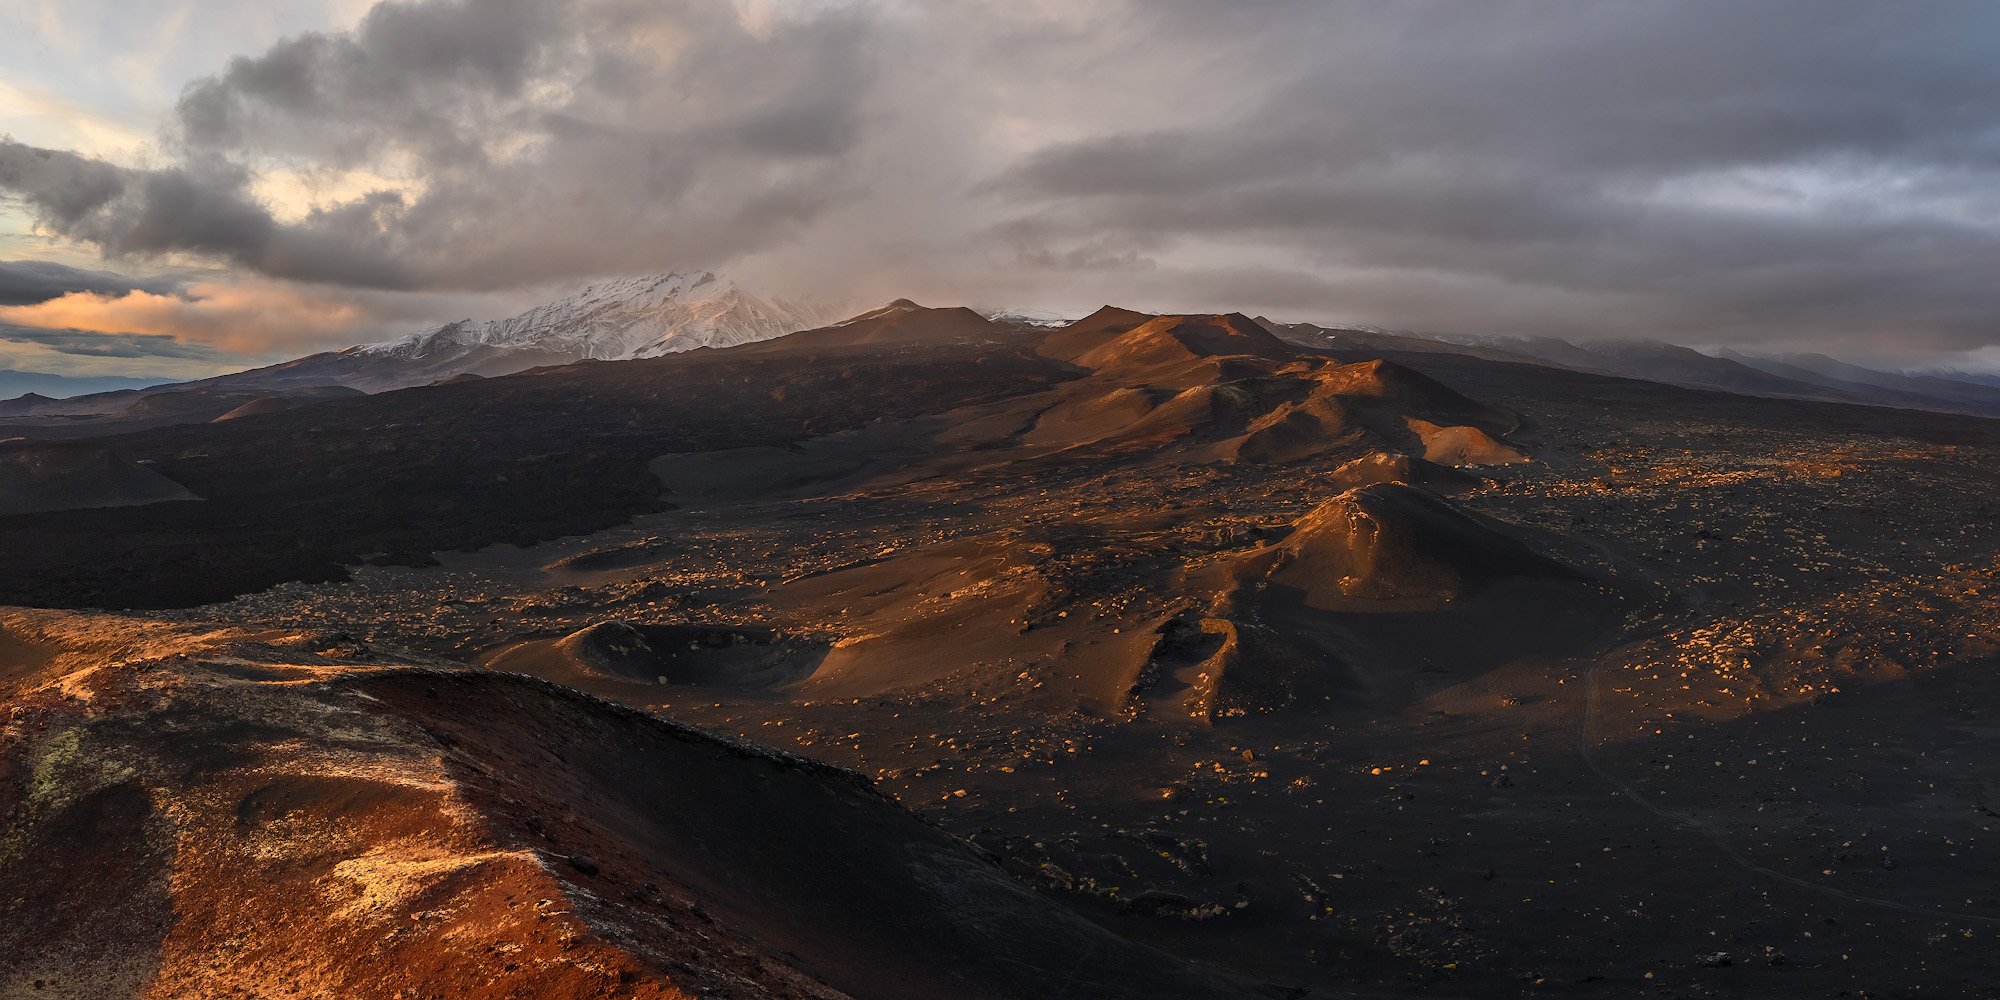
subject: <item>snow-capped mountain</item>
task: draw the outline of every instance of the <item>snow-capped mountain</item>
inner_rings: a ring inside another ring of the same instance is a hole
[[[428,384],[459,375],[493,376],[585,360],[626,361],[707,347],[722,348],[771,339],[829,323],[836,316],[824,307],[758,296],[711,272],[701,271],[602,281],[513,317],[489,321],[461,320],[391,341],[349,348],[209,381],[276,388],[331,384],[346,385],[372,392]]]
[[[396,340],[353,349],[361,355],[418,359],[465,350],[536,351],[573,355],[576,360],[622,360],[651,357],[703,347],[727,347],[769,339],[823,324],[833,318],[821,309],[756,296],[711,272],[681,272],[657,276],[609,280],[589,285],[577,293],[510,318],[485,322],[460,321]]]

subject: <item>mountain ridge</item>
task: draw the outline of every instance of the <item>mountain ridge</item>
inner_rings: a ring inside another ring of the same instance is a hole
[[[500,320],[461,319],[389,341],[360,345],[203,381],[203,385],[290,388],[336,384],[376,392],[425,385],[462,375],[495,376],[587,360],[617,361],[650,358],[702,348],[725,348],[768,340],[825,325],[836,317],[824,305],[763,297],[710,270],[607,279],[594,282],[574,293]]]

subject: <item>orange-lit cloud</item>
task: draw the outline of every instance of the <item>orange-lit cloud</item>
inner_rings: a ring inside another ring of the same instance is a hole
[[[259,355],[347,341],[356,330],[373,326],[380,318],[363,304],[342,294],[327,294],[291,285],[200,283],[180,295],[135,291],[117,295],[77,292],[31,305],[0,307],[0,322],[39,329],[165,336],[241,355]]]

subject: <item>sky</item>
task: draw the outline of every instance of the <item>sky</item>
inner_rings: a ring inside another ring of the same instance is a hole
[[[0,0],[0,369],[190,377],[398,335],[443,321],[503,316],[598,277],[704,267],[762,291],[866,308],[890,299],[1082,313],[1107,302],[1151,311],[1243,311],[1288,320],[1470,335],[1647,338],[1758,351],[1820,350],[1868,363],[2000,368],[2000,5],[1826,0],[1398,0],[398,0]]]

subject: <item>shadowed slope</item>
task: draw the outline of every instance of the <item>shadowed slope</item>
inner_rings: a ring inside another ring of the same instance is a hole
[[[1105,305],[1090,315],[1052,331],[1042,341],[1037,349],[1042,355],[1064,360],[1069,360],[1083,353],[1156,318],[1152,315]]]
[[[801,332],[745,348],[747,352],[783,354],[825,349],[878,347],[902,344],[964,343],[995,339],[1004,333],[1004,329],[973,310],[963,307],[935,308],[925,307],[906,299],[899,299],[887,305],[833,325]]]
[[[128,461],[104,447],[87,444],[17,442],[0,446],[0,516],[36,512],[135,506],[194,498],[193,494],[166,476]]]
[[[1312,607],[1339,607],[1355,600],[1401,600],[1449,602],[1467,597],[1486,584],[1508,577],[1573,578],[1574,571],[1538,553],[1497,526],[1467,514],[1421,489],[1390,482],[1355,489],[1324,503],[1296,522],[1294,532],[1277,547],[1278,560],[1268,576],[1275,583],[1301,590]]]

